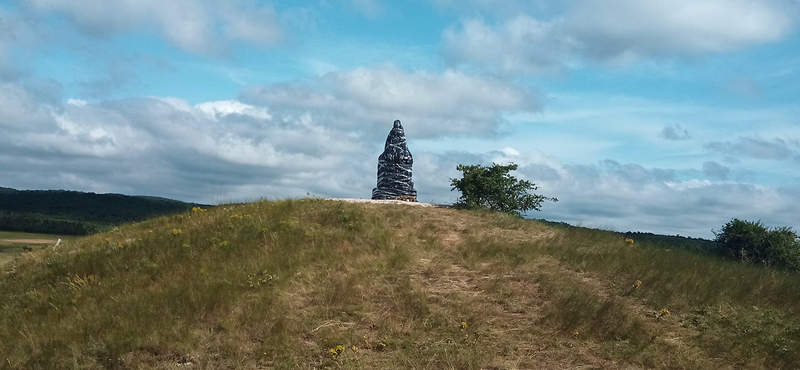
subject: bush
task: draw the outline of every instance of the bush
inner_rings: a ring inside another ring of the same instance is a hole
[[[723,226],[721,230],[715,233],[720,253],[735,258],[753,263],[763,264],[769,266],[781,267],[793,270],[800,270],[800,242],[796,233],[789,227],[767,228],[759,221],[753,222],[734,218]]]
[[[558,199],[530,193],[527,191],[539,189],[532,183],[525,180],[519,180],[508,174],[519,167],[515,164],[504,165],[493,164],[490,168],[478,165],[458,165],[457,170],[463,172],[463,177],[459,179],[451,179],[452,190],[459,190],[462,194],[455,205],[460,208],[473,209],[479,209],[483,208],[519,216],[523,212],[530,210],[540,210],[542,201],[548,200],[556,202]]]
[[[798,241],[798,235],[789,227],[779,227],[769,231],[766,238],[765,247],[767,254],[768,261],[770,261],[777,266],[781,266],[793,270],[800,270],[800,241]]]

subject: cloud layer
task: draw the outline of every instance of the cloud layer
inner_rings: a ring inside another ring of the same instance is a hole
[[[682,1],[589,0],[568,2],[565,14],[544,19],[535,18],[536,7],[490,24],[482,18],[467,18],[457,27],[446,30],[443,35],[444,46],[450,61],[459,64],[465,63],[511,72],[527,73],[549,71],[586,60],[608,63],[625,63],[651,57],[690,57],[712,53],[728,52],[754,45],[778,41],[795,30],[799,4],[790,2],[741,0]],[[519,3],[510,5],[519,8]]]
[[[516,162],[520,166],[515,176],[535,182],[539,187],[538,193],[559,198],[559,203],[545,203],[541,212],[530,212],[528,216],[620,231],[648,231],[672,235],[677,234],[713,238],[712,229],[717,229],[732,218],[760,219],[768,225],[800,225],[800,216],[796,211],[800,205],[800,200],[794,194],[799,188],[788,186],[767,186],[726,180],[727,168],[712,162],[704,164],[697,172],[697,177],[682,179],[677,170],[659,168],[646,168],[637,164],[603,160],[593,164],[565,164],[536,150],[525,153],[510,149],[479,154],[453,153],[435,156],[436,170],[425,173],[436,177],[438,186],[427,189],[443,196],[450,189],[445,186],[448,178],[459,176],[454,170],[457,163],[480,163],[484,164]],[[453,200],[458,194],[450,194]]]
[[[713,141],[705,144],[705,149],[732,156],[745,156],[758,159],[775,160],[797,159],[800,163],[800,142],[796,139],[788,141],[780,138],[776,138],[772,140],[767,140],[755,137],[741,137],[734,141]]]
[[[241,41],[262,45],[272,44],[277,41],[281,34],[276,13],[272,6],[261,4],[251,0],[173,0],[169,1],[151,0],[87,0],[78,2],[67,0],[32,0],[18,3],[32,16],[43,20],[52,15],[62,17],[86,34],[102,37],[126,31],[154,31],[175,46],[186,51],[205,54],[215,54],[221,52],[230,42]]]
[[[711,231],[733,217],[760,219],[771,225],[798,225],[800,200],[791,186],[768,186],[730,180],[732,169],[710,160],[691,171],[651,167],[605,159],[592,164],[566,164],[537,150],[522,151],[510,148],[498,151],[479,152],[460,150],[439,153],[419,148],[425,134],[432,139],[453,134],[484,135],[495,131],[496,126],[446,126],[448,114],[467,120],[477,110],[478,118],[496,110],[532,108],[531,102],[520,91],[501,89],[490,82],[455,73],[437,75],[389,70],[358,70],[321,77],[322,87],[280,85],[253,87],[241,93],[252,101],[227,100],[190,105],[182,99],[152,97],[91,103],[72,99],[62,105],[58,87],[44,81],[0,84],[0,163],[0,176],[8,181],[2,185],[23,188],[60,188],[90,191],[157,195],[207,203],[302,196],[308,193],[329,197],[368,197],[375,184],[376,159],[392,119],[370,120],[400,107],[411,109],[420,116],[434,116],[426,121],[407,120],[411,149],[415,157],[414,178],[422,201],[452,203],[459,195],[450,191],[449,180],[457,177],[456,164],[519,163],[518,177],[538,183],[541,194],[558,197],[561,202],[545,204],[544,211],[531,216],[623,231],[632,230],[711,237]],[[767,150],[756,145],[751,155],[774,159],[786,157],[781,151]],[[716,144],[724,153],[739,151],[735,146],[753,144],[747,139]],[[510,94],[502,99],[476,101],[469,91],[482,90],[481,96]],[[385,81],[393,81],[395,89],[382,95],[370,89],[385,89]],[[790,147],[793,143],[775,139],[765,144]]]
[[[215,101],[191,105],[179,98],[151,97],[89,102],[73,99],[63,103],[59,84],[48,81],[30,80],[0,83],[0,157],[2,178],[13,180],[3,185],[30,188],[58,187],[102,192],[107,191],[152,194],[205,202],[305,195],[306,191],[325,196],[362,197],[374,187],[375,159],[394,118],[402,118],[415,139],[454,136],[475,136],[498,135],[502,130],[502,112],[536,111],[539,104],[535,93],[494,79],[481,78],[450,71],[437,74],[426,72],[406,72],[394,67],[331,73],[315,79],[293,83],[249,87],[242,92],[241,100]]]
[[[497,136],[503,133],[504,113],[515,112],[536,112],[541,108],[537,92],[502,80],[485,77],[478,77],[451,70],[438,74],[424,71],[406,72],[396,67],[388,66],[375,69],[360,68],[349,71],[328,73],[316,80],[266,86],[252,86],[244,90],[239,99],[252,104],[275,107],[285,114],[326,122],[333,127],[372,132],[376,128],[383,129],[385,123],[397,118],[403,120],[406,127],[422,138],[484,135]]]

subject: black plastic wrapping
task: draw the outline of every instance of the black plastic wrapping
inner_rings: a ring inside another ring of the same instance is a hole
[[[413,186],[412,175],[412,170],[413,160],[412,155],[408,148],[404,131],[400,120],[396,120],[386,140],[384,151],[378,158],[377,186],[372,193],[372,199],[394,199],[398,197],[412,197],[416,198],[417,193]]]

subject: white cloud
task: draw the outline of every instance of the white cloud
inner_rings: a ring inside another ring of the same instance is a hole
[[[731,156],[747,156],[758,159],[777,160],[797,159],[800,158],[800,153],[792,147],[799,148],[798,140],[786,140],[779,138],[770,141],[756,137],[741,137],[734,141],[715,141],[709,142],[704,145],[706,149]]]
[[[266,108],[256,107],[233,100],[207,102],[196,105],[195,107],[215,119],[233,114],[251,116],[260,119],[271,119],[272,117]]]
[[[280,35],[276,13],[270,5],[261,5],[251,0],[235,0],[231,1],[217,0],[173,0],[169,1],[151,0],[130,1],[126,0],[89,0],[77,2],[69,0],[33,0],[19,3],[22,7],[43,19],[52,14],[63,16],[83,31],[90,34],[101,36],[132,30],[143,31],[154,30],[174,45],[184,50],[197,53],[212,54],[221,52],[227,42],[240,41],[262,45],[270,44],[276,42]]]
[[[477,19],[464,20],[459,29],[450,28],[444,31],[443,38],[448,59],[454,62],[467,61],[479,64],[496,66],[502,70],[534,73],[559,69],[577,46],[577,40],[571,38],[568,34],[561,32],[559,22],[540,21],[527,15],[520,15],[507,21],[501,26],[493,27]]]
[[[689,55],[736,50],[748,46],[777,41],[789,34],[795,25],[796,4],[781,1],[729,0],[714,0],[698,1],[688,0],[672,1],[660,0],[656,1],[618,0],[611,1],[589,0],[573,2],[572,10],[568,15],[566,29],[584,42],[585,52],[600,59],[634,56]]]
[[[466,135],[496,135],[502,131],[504,112],[536,112],[540,107],[537,94],[529,89],[498,79],[472,76],[456,71],[446,71],[440,74],[422,71],[407,72],[392,66],[375,69],[358,68],[350,71],[328,73],[315,80],[290,84],[248,87],[242,94],[241,99],[250,103],[284,110],[287,114],[304,115],[316,120],[324,120],[336,127],[370,131],[378,126],[382,131],[386,124],[397,118],[402,120],[408,132],[413,132],[416,137],[424,138]]]
[[[754,45],[778,41],[794,31],[799,8],[795,3],[779,1],[728,0],[691,1],[586,0],[569,2],[566,11],[559,16],[536,18],[533,11],[504,18],[493,24],[479,18],[465,19],[459,27],[446,30],[443,35],[447,56],[456,63],[471,63],[512,72],[537,72],[553,70],[584,59],[615,63],[626,63],[649,57],[693,56],[733,51]]]
[[[24,87],[18,84],[6,82],[0,82],[0,129],[5,130],[24,130],[28,128],[37,126],[49,120],[49,114],[54,101],[60,98],[60,86],[52,86],[43,90],[40,90],[33,87]]]
[[[87,104],[87,102],[83,100],[77,99],[71,99],[71,98],[67,100],[67,104],[81,107],[85,107]]]

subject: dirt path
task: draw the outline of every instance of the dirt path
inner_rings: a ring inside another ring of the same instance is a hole
[[[54,244],[56,241],[56,239],[0,239],[0,242],[5,242],[21,244]]]
[[[691,344],[698,331],[682,326],[678,317],[660,320],[655,317],[657,313],[638,299],[620,296],[600,276],[565,265],[545,253],[518,266],[505,262],[495,257],[480,258],[472,262],[462,259],[465,243],[476,240],[514,244],[557,237],[558,230],[525,223],[518,224],[496,225],[489,219],[458,212],[447,213],[435,212],[436,217],[427,217],[427,210],[416,226],[425,225],[436,237],[439,248],[415,251],[410,268],[410,275],[413,286],[425,296],[431,310],[454,322],[463,320],[480,331],[479,346],[489,353],[503,354],[490,359],[490,364],[497,368],[530,368],[558,369],[573,368],[638,369],[647,367],[647,361],[659,361],[663,367],[691,368],[697,364],[706,368],[728,369],[730,366]],[[543,319],[552,309],[550,300],[554,298],[542,293],[538,282],[544,278],[566,289],[576,286],[590,287],[585,291],[601,301],[613,301],[631,315],[631,319],[653,334],[651,348],[658,347],[663,355],[632,357],[621,363],[616,360],[608,343],[564,335]]]

